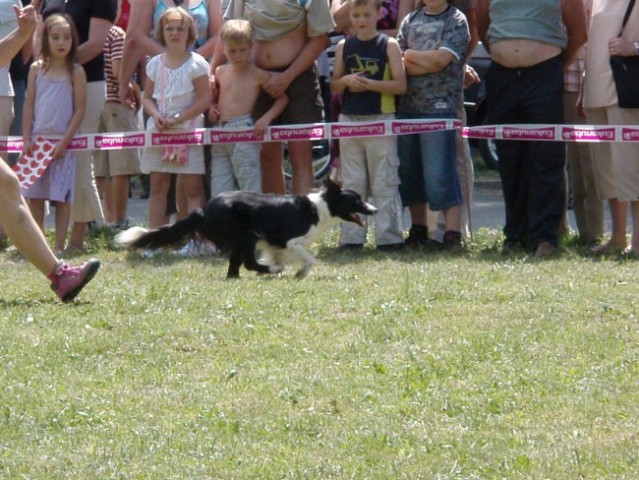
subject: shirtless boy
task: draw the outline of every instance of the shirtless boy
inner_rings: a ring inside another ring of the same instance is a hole
[[[262,136],[273,120],[281,114],[288,102],[288,97],[284,92],[276,98],[270,108],[254,122],[251,113],[258,97],[271,77],[268,72],[257,67],[250,61],[249,56],[252,46],[252,28],[249,21],[239,19],[227,21],[219,34],[228,63],[218,66],[215,70],[215,78],[218,94],[217,103],[213,104],[209,110],[209,120],[216,123],[216,127],[241,127],[254,126],[255,136]],[[260,156],[260,143],[241,142],[233,144],[213,144],[212,149],[211,178],[211,194],[215,195],[229,190],[261,191]]]

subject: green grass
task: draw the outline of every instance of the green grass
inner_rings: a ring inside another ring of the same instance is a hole
[[[590,259],[569,243],[559,258],[538,262],[524,255],[502,256],[497,250],[501,235],[484,229],[475,235],[476,243],[465,256],[408,252],[384,255],[367,248],[361,253],[336,252],[334,231],[313,249],[320,260],[308,278],[298,282],[289,270],[279,276],[256,276],[243,270],[241,280],[225,281],[226,263],[218,259],[179,260],[165,254],[149,260],[110,249],[110,237],[93,238],[103,269],[73,305],[59,305],[37,271],[11,253],[0,254],[2,289],[0,301],[0,478],[15,479],[436,479],[564,479],[639,478],[639,350],[637,262],[618,259]]]

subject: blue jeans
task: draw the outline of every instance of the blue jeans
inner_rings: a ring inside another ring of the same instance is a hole
[[[456,139],[456,130],[444,130],[417,134],[401,135],[397,138],[400,163],[399,169],[400,185],[399,191],[404,206],[409,206],[427,203],[432,211],[441,211],[463,203],[457,166]],[[452,113],[442,114],[408,114],[401,112],[397,114],[397,119],[423,119],[456,118],[456,114]]]
[[[557,246],[558,242],[558,228],[565,210],[565,147],[563,142],[502,140],[496,142],[500,173],[506,209],[506,220],[504,230],[507,243],[519,243],[533,252],[541,241]],[[508,124],[563,123],[563,68],[561,58],[555,57],[528,68],[507,68],[492,61],[486,76],[487,98],[487,123]]]

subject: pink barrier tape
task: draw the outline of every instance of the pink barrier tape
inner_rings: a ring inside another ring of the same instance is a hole
[[[334,139],[345,138],[387,136],[423,133],[443,130],[460,129],[464,137],[479,139],[578,142],[639,142],[639,126],[603,125],[510,124],[463,127],[458,119],[397,119],[388,121],[307,124],[280,126],[271,126],[264,136],[255,136],[253,128],[223,128],[197,129],[190,131],[168,132],[123,132],[104,134],[86,134],[75,136],[67,149],[72,150],[109,150],[163,146],[223,144],[241,142],[259,142]],[[22,137],[0,137],[0,150],[13,153],[22,151]],[[53,141],[60,137],[46,136]]]

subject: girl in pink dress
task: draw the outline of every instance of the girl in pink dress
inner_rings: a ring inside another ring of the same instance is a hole
[[[55,14],[44,21],[41,50],[41,59],[31,65],[28,78],[28,84],[23,115],[23,154],[31,155],[34,147],[32,143],[39,136],[57,139],[52,155],[53,159],[44,174],[30,187],[22,192],[28,200],[32,215],[40,227],[44,232],[45,200],[56,201],[55,224],[56,234],[55,247],[56,251],[64,251],[74,192],[75,166],[75,153],[67,151],[67,146],[79,128],[85,113],[86,93],[86,78],[83,68],[75,62],[78,43],[78,35],[71,19],[67,15]]]

